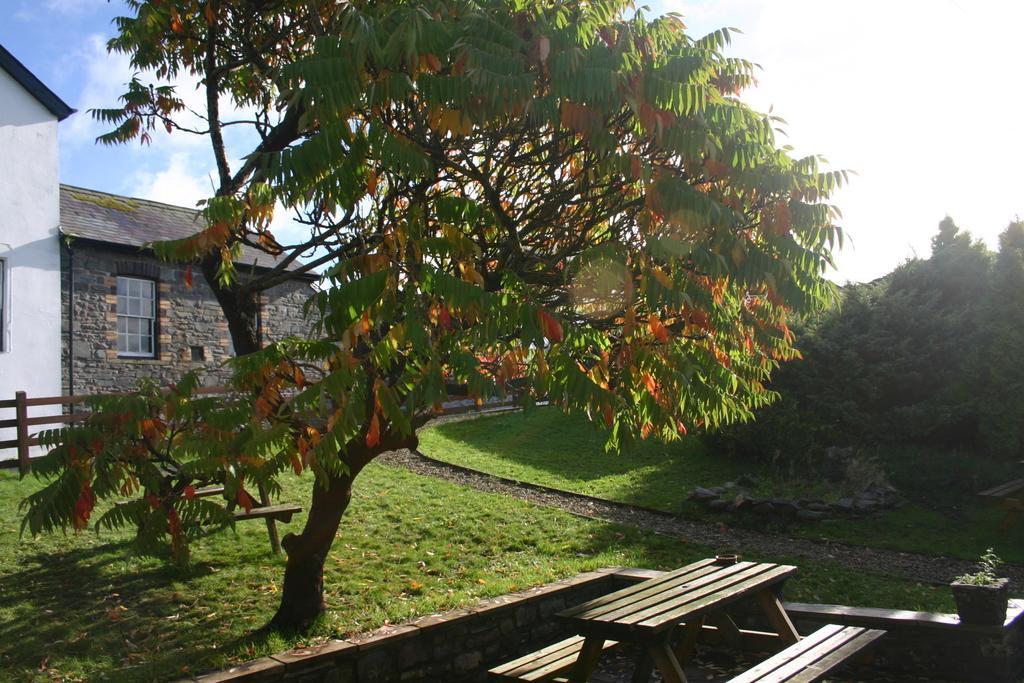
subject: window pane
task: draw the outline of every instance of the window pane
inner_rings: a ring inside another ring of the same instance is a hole
[[[140,294],[140,282],[135,279],[129,279],[129,285],[128,294],[132,297],[138,298]]]
[[[118,334],[117,345],[117,350],[119,353],[123,353],[127,351],[127,334]]]
[[[119,335],[126,333],[126,319],[120,315],[117,320],[117,330]]]
[[[144,336],[140,338],[141,340],[141,351],[145,353],[150,354],[153,352],[152,337],[148,336]]]
[[[127,282],[126,278],[119,277],[117,280],[117,293],[119,297],[124,297],[127,293]]]
[[[148,299],[152,299],[153,295],[153,288],[154,282],[147,280],[145,281],[141,281],[142,286],[141,291],[141,297]]]
[[[153,318],[153,303],[152,299],[145,299],[141,301],[141,311],[140,315],[147,318]]]

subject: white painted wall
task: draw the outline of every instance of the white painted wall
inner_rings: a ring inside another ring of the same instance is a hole
[[[0,68],[0,259],[6,259],[7,272],[3,353],[0,351],[0,400],[14,397],[15,391],[24,390],[31,396],[56,396],[61,394],[61,337],[58,150],[57,143],[57,118]],[[0,429],[0,441],[14,438],[13,430]],[[0,409],[0,420],[13,416],[13,411]],[[15,456],[14,452],[0,451],[0,460]],[[45,408],[34,414],[53,413],[53,409]]]

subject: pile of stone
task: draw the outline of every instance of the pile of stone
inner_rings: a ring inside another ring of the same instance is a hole
[[[818,520],[837,517],[868,514],[898,507],[902,504],[902,499],[896,489],[889,485],[873,483],[854,496],[840,498],[833,502],[817,499],[760,498],[752,495],[751,490],[757,483],[752,477],[744,476],[736,481],[709,488],[695,487],[689,497],[711,511],[747,513],[763,517],[787,519]]]

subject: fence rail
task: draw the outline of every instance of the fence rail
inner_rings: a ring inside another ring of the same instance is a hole
[[[40,397],[29,398],[25,391],[17,391],[14,399],[0,400],[0,411],[14,409],[15,417],[0,420],[0,428],[16,428],[16,439],[0,440],[0,451],[16,449],[16,458],[0,460],[0,469],[18,468],[22,477],[31,471],[30,449],[41,444],[36,433],[30,433],[29,427],[56,424],[72,424],[87,419],[90,413],[86,412],[73,412],[28,417],[29,407],[52,406],[72,406],[102,395],[111,396],[125,396],[127,392],[93,395],[89,394],[79,395]],[[222,386],[198,387],[194,393],[199,394],[215,394],[228,393],[230,389]],[[164,389],[165,394],[171,390]]]
[[[73,412],[28,417],[28,408],[43,406],[73,406],[100,396],[126,396],[128,392],[28,398],[25,391],[18,391],[13,399],[0,400],[0,411],[13,408],[16,417],[0,420],[0,428],[16,428],[16,439],[0,440],[0,452],[16,448],[17,458],[0,460],[0,469],[18,468],[22,476],[29,474],[31,467],[30,448],[40,444],[37,433],[29,433],[29,427],[54,424],[70,424],[83,421],[91,414],[87,412]],[[514,401],[485,402],[480,404],[456,400],[445,405],[444,415],[456,415],[473,412],[485,412],[497,409],[507,409],[518,404]],[[194,394],[223,394],[232,392],[228,387],[220,386],[195,388]],[[166,388],[162,391],[166,393],[171,390]]]

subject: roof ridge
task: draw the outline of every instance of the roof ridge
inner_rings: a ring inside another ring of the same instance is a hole
[[[126,195],[118,194],[96,189],[73,185],[69,183],[60,183],[60,188],[70,190],[98,194],[122,200],[173,209],[194,214],[202,213],[200,209],[154,200]]]
[[[68,105],[53,91],[0,43],[0,68],[8,74],[60,122],[77,111]]]

